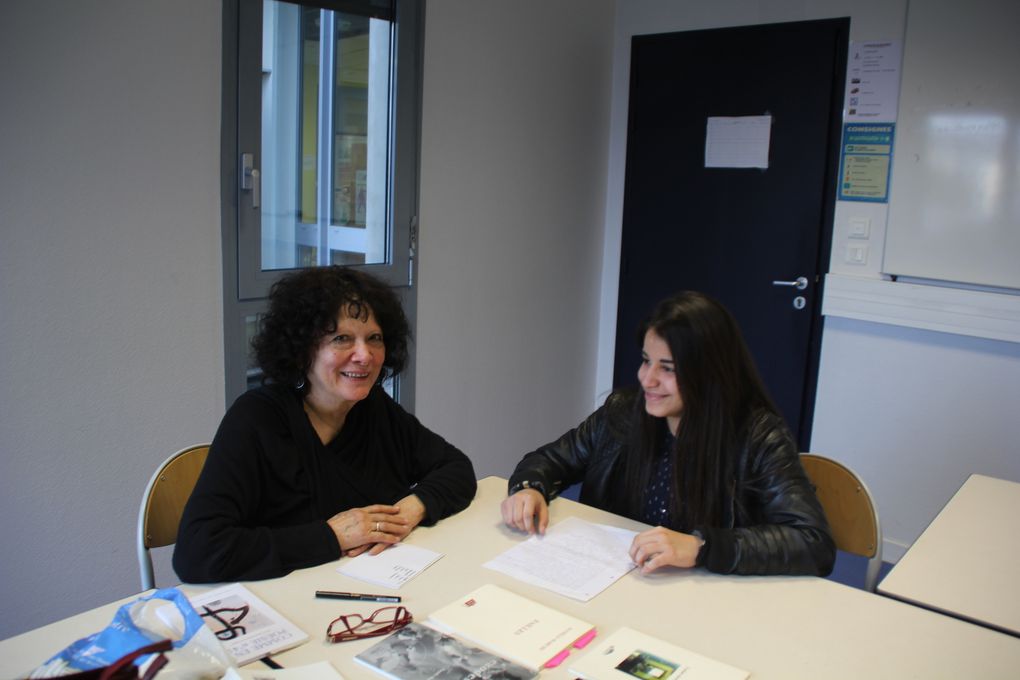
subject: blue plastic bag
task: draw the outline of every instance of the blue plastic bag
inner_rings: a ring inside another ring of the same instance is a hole
[[[55,677],[72,672],[102,668],[141,647],[158,640],[169,639],[173,640],[173,649],[166,654],[170,662],[160,673],[160,678],[220,678],[232,664],[222,646],[178,588],[167,588],[138,599],[119,608],[110,624],[103,630],[72,643],[33,672],[31,678]],[[151,655],[138,660],[138,664],[141,668],[151,659]]]

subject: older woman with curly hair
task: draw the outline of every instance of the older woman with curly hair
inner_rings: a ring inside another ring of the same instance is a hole
[[[174,569],[185,582],[216,582],[277,577],[294,570],[369,551],[374,554],[406,537],[418,524],[431,524],[468,506],[477,486],[471,462],[462,452],[419,423],[388,396],[380,384],[404,369],[410,327],[396,295],[386,284],[363,272],[339,267],[304,269],[277,282],[270,292],[270,308],[253,343],[257,362],[263,372],[263,385],[240,396],[225,414],[210,449],[208,459],[184,512],[173,557]]]

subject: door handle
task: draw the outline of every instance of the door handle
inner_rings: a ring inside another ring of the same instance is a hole
[[[786,281],[774,280],[772,283],[773,286],[788,287],[792,287],[798,290],[805,290],[808,285],[808,278],[801,276],[792,281]]]

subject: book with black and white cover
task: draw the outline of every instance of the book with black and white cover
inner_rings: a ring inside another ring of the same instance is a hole
[[[537,672],[499,656],[469,645],[453,636],[421,623],[410,623],[355,656],[355,661],[393,680],[463,680],[467,678],[482,680],[496,679],[503,680],[529,680],[537,676]]]
[[[596,636],[596,630],[591,624],[492,584],[487,584],[432,613],[427,621],[433,626],[536,671],[557,666],[565,660],[573,649],[582,649]]]
[[[571,663],[569,669],[575,676],[589,680],[691,680],[745,680],[750,676],[748,672],[632,629],[624,627],[602,638]]]
[[[242,585],[236,583],[188,597],[192,606],[239,666],[275,653],[298,646],[308,640],[309,636]]]

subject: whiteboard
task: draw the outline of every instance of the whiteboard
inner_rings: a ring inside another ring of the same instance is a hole
[[[883,273],[989,286],[1020,289],[1020,36],[1020,2],[1009,0],[914,0],[909,4],[904,45],[903,70],[883,268]]]

